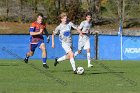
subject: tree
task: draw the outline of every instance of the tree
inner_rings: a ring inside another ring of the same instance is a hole
[[[5,0],[6,4],[6,19],[8,19],[9,13],[9,3],[8,5],[9,0]]]

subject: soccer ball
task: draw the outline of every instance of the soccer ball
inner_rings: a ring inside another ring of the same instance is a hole
[[[77,67],[77,74],[81,75],[82,74],[84,73],[84,68],[82,67]]]

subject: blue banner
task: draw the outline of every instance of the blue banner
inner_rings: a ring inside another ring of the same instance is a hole
[[[0,59],[17,59],[17,55],[18,56],[22,58],[24,58],[26,53],[29,51],[29,46],[30,48],[29,42],[30,36],[28,35],[0,35]],[[52,42],[51,44],[51,38],[50,37],[50,42],[48,43],[47,44],[46,36],[44,36],[45,42],[47,50],[47,55],[48,59],[55,59],[56,57],[60,57],[64,55],[65,53],[65,52],[61,46],[61,43],[58,36],[55,36],[55,46],[54,50],[51,46]],[[73,44],[73,52],[77,51],[78,47],[78,35],[74,35],[72,36]],[[41,50],[38,48],[36,48],[34,55],[30,58],[33,59],[40,59],[41,57]],[[90,43],[91,47],[91,58],[95,57],[94,56],[94,36],[91,36],[90,39],[91,45]],[[84,49],[81,54],[76,57],[76,59],[86,59],[86,52]]]
[[[98,41],[99,45],[98,58],[101,60],[121,60],[121,49],[120,36],[114,36],[104,35],[100,35],[99,38],[99,43]],[[123,36],[122,38],[122,42],[123,60],[140,60],[140,37],[138,36]]]
[[[26,53],[29,51],[29,42],[30,36],[28,35],[0,35],[0,59],[17,59],[17,56],[24,58]],[[98,45],[98,59],[101,60],[120,60],[121,58],[121,51],[120,40],[120,36],[101,35],[100,35],[97,37],[99,38]],[[140,36],[123,36],[122,40],[123,42],[122,46],[123,54],[123,59],[126,60],[140,60]],[[46,38],[46,36],[44,36],[47,50],[48,59],[54,59],[54,58],[63,56],[65,53],[65,52],[61,46],[61,43],[58,36],[55,37],[55,46],[54,50],[51,46],[51,37],[49,43],[47,43]],[[95,56],[95,45],[94,41],[95,41],[94,35],[92,36],[90,36],[91,57],[92,58],[96,57]],[[77,51],[78,47],[78,35],[74,35],[72,36],[73,42],[73,52]],[[40,59],[41,57],[41,50],[38,48],[37,48],[33,57],[30,58],[33,59]],[[82,53],[75,58],[77,59],[86,59],[86,51],[82,49]],[[9,52],[10,50],[10,53],[6,53]],[[5,51],[6,50],[8,51]]]
[[[98,49],[98,59],[103,60],[120,60],[120,37],[118,36],[113,36],[101,35],[99,36],[99,40],[98,45],[99,43],[98,47],[99,51]]]
[[[123,59],[126,60],[140,60],[140,37],[138,36],[127,36],[123,37],[123,47],[122,45],[123,53]]]

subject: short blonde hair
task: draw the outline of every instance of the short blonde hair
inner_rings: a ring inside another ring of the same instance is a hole
[[[64,17],[68,15],[64,12],[62,12],[59,17],[62,19]]]

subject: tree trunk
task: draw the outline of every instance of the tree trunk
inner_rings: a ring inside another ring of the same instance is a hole
[[[34,11],[35,15],[37,12],[37,8],[38,0],[34,0]]]
[[[9,14],[9,3],[8,5],[9,0],[6,0],[6,21],[7,21]]]
[[[126,4],[124,3],[127,1],[123,0],[123,4],[122,8],[123,6],[122,11],[122,22],[124,22],[125,18],[125,8]]]

